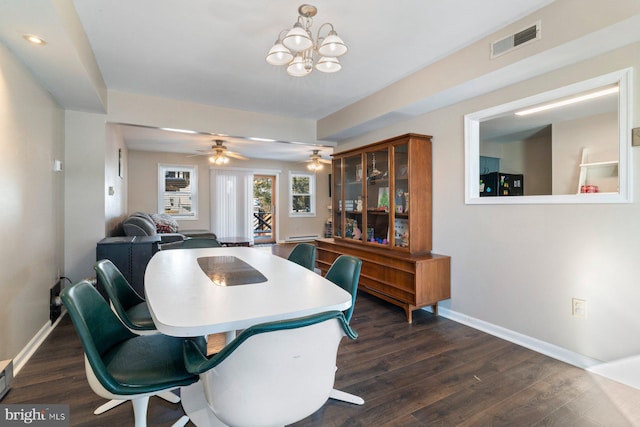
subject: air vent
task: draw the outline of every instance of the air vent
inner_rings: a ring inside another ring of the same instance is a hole
[[[541,33],[540,22],[539,22],[522,30],[514,34],[508,36],[491,44],[491,59],[502,55],[518,47],[541,38]]]

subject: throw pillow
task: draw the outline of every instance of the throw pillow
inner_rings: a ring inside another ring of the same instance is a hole
[[[168,214],[163,213],[155,214],[155,213],[150,215],[156,225],[157,233],[177,233],[179,228],[177,221]]]

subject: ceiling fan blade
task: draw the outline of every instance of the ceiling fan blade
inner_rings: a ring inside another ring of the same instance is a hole
[[[332,162],[331,160],[319,159],[319,162],[327,164],[331,164]]]
[[[234,152],[226,151],[225,154],[226,155],[233,158],[241,160],[249,160],[248,158],[244,156]]]

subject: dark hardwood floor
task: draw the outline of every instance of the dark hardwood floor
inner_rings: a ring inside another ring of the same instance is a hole
[[[352,323],[360,336],[356,341],[343,340],[339,352],[336,388],[362,396],[366,400],[363,407],[330,400],[323,408],[295,426],[627,426],[640,425],[640,391],[596,376],[587,372],[441,317],[436,317],[424,311],[415,311],[413,324],[407,324],[403,310],[364,294],[359,294]],[[71,426],[133,426],[133,411],[129,402],[100,416],[91,414],[104,400],[92,392],[85,379],[82,350],[70,320],[66,316],[14,380],[12,388],[1,403],[70,404]],[[147,420],[150,426],[169,426],[183,414],[180,404],[170,404],[158,398],[151,398]]]

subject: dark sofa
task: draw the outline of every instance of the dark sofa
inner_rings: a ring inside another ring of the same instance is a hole
[[[170,216],[166,214],[149,214],[142,212],[134,212],[122,222],[122,227],[126,236],[152,236],[159,235],[161,239],[161,244],[176,242],[181,242],[186,239],[192,237],[217,239],[217,235],[209,230],[180,230],[176,221]]]

